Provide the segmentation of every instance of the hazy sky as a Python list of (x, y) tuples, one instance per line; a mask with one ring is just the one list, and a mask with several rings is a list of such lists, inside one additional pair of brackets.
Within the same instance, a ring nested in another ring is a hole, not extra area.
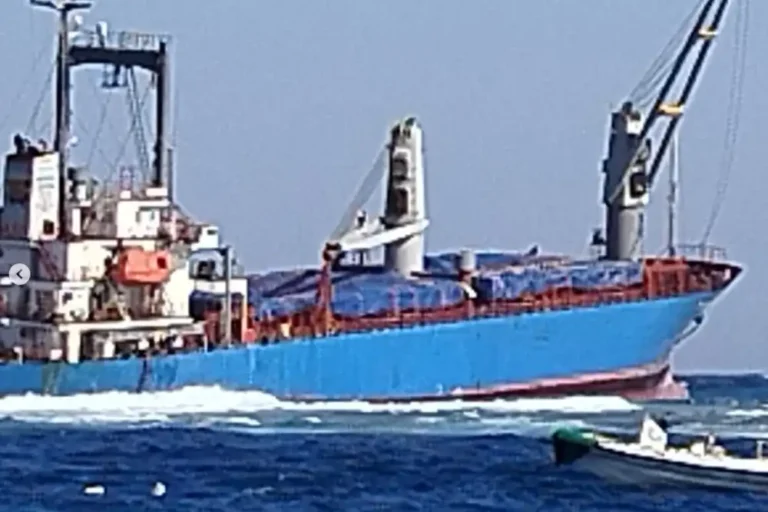
[[(430, 250), (472, 246), (523, 250), (537, 242), (545, 251), (585, 255), (591, 229), (602, 223), (600, 164), (605, 155), (609, 111), (630, 93), (698, 0), (590, 1), (436, 0), (379, 2), (354, 0), (272, 2), (249, 0), (102, 0), (84, 17), (88, 25), (105, 19), (111, 27), (173, 34), (178, 190), (182, 204), (199, 218), (219, 223), (249, 269), (317, 263), (322, 243), (334, 228), (384, 140), (391, 122), (414, 113), (426, 129)], [(768, 48), (768, 32), (751, 24), (738, 149), (725, 203), (710, 242), (728, 247), (729, 257), (748, 267), (739, 283), (710, 310), (705, 327), (676, 354), (677, 370), (761, 370), (768, 365), (768, 301), (762, 287), (768, 286), (768, 211), (765, 207), (768, 87), (764, 48)], [(710, 213), (720, 173), (735, 37), (735, 0), (681, 128), (681, 240), (698, 241)], [(14, 130), (34, 125), (37, 135), (50, 135), (50, 92), (40, 95), (52, 63), (53, 14), (28, 7), (24, 0), (4, 0), (0, 18), (0, 99), (0, 131), (10, 138)], [(106, 176), (127, 132), (125, 94), (97, 93), (101, 71), (78, 71), (75, 110), (79, 160), (91, 160), (95, 174)], [(665, 242), (666, 175), (655, 189), (649, 218), (647, 252), (661, 251)], [(90, 150), (103, 103), (110, 97), (108, 120), (97, 150)], [(751, 20), (768, 20), (768, 2), (751, 2)], [(35, 123), (28, 122), (39, 97), (45, 100)], [(43, 59), (30, 75), (31, 66), (43, 51)]]

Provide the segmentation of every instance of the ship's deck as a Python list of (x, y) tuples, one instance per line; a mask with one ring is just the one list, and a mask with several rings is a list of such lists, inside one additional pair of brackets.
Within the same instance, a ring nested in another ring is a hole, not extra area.
[[(446, 302), (444, 294), (430, 304), (421, 305), (406, 301), (389, 308), (382, 307), (376, 312), (365, 314), (334, 310), (332, 302), (326, 312), (317, 303), (317, 294), (311, 286), (306, 292), (305, 307), (283, 315), (259, 315), (255, 300), (251, 300), (250, 338), (267, 343), (298, 337), (311, 337), (343, 332), (361, 332), (435, 323), (455, 322), (475, 318), (482, 318), (591, 307), (616, 303), (652, 300), (704, 292), (719, 292), (728, 287), (741, 273), (741, 267), (730, 263), (678, 258), (650, 258), (637, 263), (638, 272), (634, 274), (631, 264), (622, 263), (622, 272), (602, 272), (600, 280), (585, 281), (586, 285), (578, 286), (573, 278), (563, 279), (569, 270), (586, 268), (593, 263), (581, 262), (549, 263), (543, 272), (544, 276), (554, 276), (559, 285), (546, 286), (535, 289), (518, 287), (515, 294), (501, 293), (491, 296), (468, 297), (463, 287), (460, 301), (453, 296)], [(396, 302), (401, 295), (389, 293), (390, 303)], [(214, 339), (220, 337), (212, 324), (210, 334)], [(377, 284), (380, 293), (383, 289), (386, 298), (387, 288), (386, 284)], [(455, 276), (449, 276), (450, 284), (460, 286)], [(485, 269), (485, 276), (494, 276)], [(494, 269), (497, 275), (504, 270)], [(357, 297), (366, 297), (359, 291)], [(406, 298), (419, 297), (406, 294)], [(435, 280), (434, 274), (428, 279)]]

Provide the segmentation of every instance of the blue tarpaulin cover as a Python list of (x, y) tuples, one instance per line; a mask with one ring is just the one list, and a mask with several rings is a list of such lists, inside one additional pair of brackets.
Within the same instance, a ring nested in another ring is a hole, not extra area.
[(612, 286), (624, 286), (642, 283), (642, 264), (633, 262), (612, 262), (594, 261), (596, 262), (577, 263), (551, 268), (543, 268), (532, 266), (524, 266), (492, 272), (482, 273), (474, 279), (473, 285), (479, 296), (485, 299), (514, 299), (525, 293), (540, 293), (552, 288), (569, 287), (586, 290)]
[[(380, 267), (340, 267), (332, 272), (332, 310), (341, 315), (360, 316), (413, 308), (433, 308), (459, 304), (465, 299), (465, 292), (454, 276), (460, 255), (454, 252), (425, 257), (425, 276), (410, 279)], [(478, 272), (472, 284), (481, 299), (514, 299), (527, 292), (538, 293), (554, 287), (570, 286), (581, 289), (591, 289), (609, 286), (642, 283), (642, 264), (631, 262), (590, 261), (551, 265), (552, 257), (542, 257), (519, 253), (476, 253)], [(249, 303), (254, 306), (260, 319), (288, 315), (315, 305), (320, 269), (295, 269), (275, 271), (249, 277)]]
[[(332, 297), (331, 306), (334, 312), (344, 315), (359, 316), (412, 308), (432, 308), (457, 304), (464, 300), (464, 291), (457, 281), (449, 278), (427, 277), (408, 279), (396, 273), (377, 269), (358, 269), (332, 271)], [(315, 305), (320, 271), (315, 269), (308, 270), (280, 271), (249, 278), (249, 302), (254, 305), (260, 317), (270, 317), (286, 315)]]

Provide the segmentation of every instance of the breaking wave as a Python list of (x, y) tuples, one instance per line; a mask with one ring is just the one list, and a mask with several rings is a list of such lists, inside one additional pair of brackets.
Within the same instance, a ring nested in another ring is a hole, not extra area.
[(644, 411), (666, 414), (673, 423), (672, 432), (687, 435), (716, 431), (722, 436), (760, 438), (768, 438), (768, 405), (751, 402), (746, 406), (731, 397), (730, 404), (716, 399), (690, 403), (634, 403), (618, 397), (578, 396), (555, 399), (523, 399), (487, 401), (414, 402), (405, 404), (371, 404), (357, 401), (308, 403), (286, 402), (268, 394), (256, 391), (230, 391), (215, 387), (191, 387), (176, 391), (139, 394), (117, 392), (57, 397), (32, 395), (0, 398), (0, 415), (6, 424), (21, 422), (56, 425), (66, 424), (97, 428), (141, 428), (169, 426), (231, 431), (259, 435), (282, 433), (392, 432), (420, 434), (468, 435), (513, 434), (536, 438), (548, 437), (554, 427), (567, 423), (621, 432), (634, 432)]

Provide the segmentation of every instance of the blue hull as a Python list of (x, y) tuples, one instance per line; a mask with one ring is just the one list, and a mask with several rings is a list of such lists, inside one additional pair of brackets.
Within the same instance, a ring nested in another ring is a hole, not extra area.
[(167, 390), (194, 385), (217, 385), (230, 389), (258, 389), (285, 399), (364, 399), (451, 398), (455, 388), (479, 390), (530, 383), (544, 379), (566, 379), (583, 375), (604, 374), (645, 365), (665, 364), (676, 340), (716, 293), (699, 293), (670, 298), (468, 321), (366, 333), (347, 334), (321, 339), (292, 341), (263, 346), (258, 344), (201, 352), (136, 359), (40, 364), (10, 364), (0, 367), (0, 395), (35, 393), (58, 395), (119, 390), (128, 392)]

